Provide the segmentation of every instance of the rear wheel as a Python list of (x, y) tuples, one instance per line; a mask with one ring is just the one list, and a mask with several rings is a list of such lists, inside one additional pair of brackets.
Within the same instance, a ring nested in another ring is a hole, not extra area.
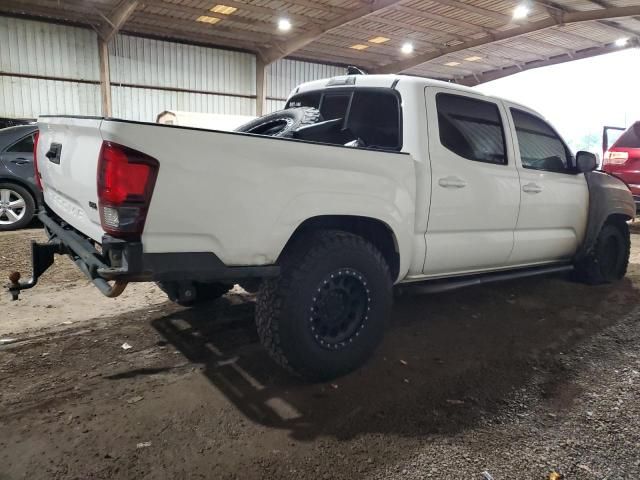
[(231, 289), (234, 285), (216, 282), (207, 283), (197, 282), (156, 282), (159, 288), (163, 290), (171, 301), (183, 306), (192, 306), (197, 304), (215, 300), (221, 297)]
[(630, 236), (628, 226), (624, 221), (612, 221), (604, 224), (598, 236), (593, 252), (586, 258), (576, 265), (577, 276), (582, 281), (589, 284), (597, 284), (610, 283), (619, 280), (624, 277), (629, 262), (630, 250)]
[(6, 231), (15, 230), (26, 227), (32, 221), (35, 210), (35, 202), (33, 197), (30, 192), (21, 186), (10, 183), (0, 183), (0, 231)]
[(386, 320), (392, 303), (392, 282), (388, 266), (381, 254), (374, 246), (362, 238), (349, 233), (337, 231), (314, 232), (298, 243), (293, 252), (283, 262), (281, 276), (262, 281), (256, 308), (256, 319), (259, 336), (263, 344), (275, 361), (290, 371), (309, 380), (328, 380), (345, 374), (361, 366), (372, 354), (382, 339)]

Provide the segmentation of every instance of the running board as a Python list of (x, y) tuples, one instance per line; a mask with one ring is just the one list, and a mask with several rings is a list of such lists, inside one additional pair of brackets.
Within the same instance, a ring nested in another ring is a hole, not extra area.
[(399, 285), (396, 290), (399, 294), (408, 293), (439, 293), (466, 287), (536, 276), (548, 275), (568, 272), (573, 270), (573, 265), (560, 265), (562, 266), (543, 267), (519, 270), (503, 273), (493, 273), (442, 280), (431, 280), (422, 282), (408, 283)]

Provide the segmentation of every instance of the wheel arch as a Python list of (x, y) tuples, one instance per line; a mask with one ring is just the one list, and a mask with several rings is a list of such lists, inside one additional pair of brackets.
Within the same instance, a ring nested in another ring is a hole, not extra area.
[(288, 240), (278, 258), (278, 263), (294, 248), (296, 244), (310, 232), (320, 230), (342, 230), (360, 236), (374, 245), (381, 253), (387, 262), (394, 282), (398, 277), (400, 272), (400, 257), (398, 240), (392, 228), (386, 223), (381, 220), (371, 217), (348, 215), (323, 215), (309, 218), (304, 221), (297, 227)]

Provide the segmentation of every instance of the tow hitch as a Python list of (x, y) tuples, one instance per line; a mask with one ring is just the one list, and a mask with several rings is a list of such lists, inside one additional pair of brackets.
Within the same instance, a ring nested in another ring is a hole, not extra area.
[(55, 254), (63, 253), (61, 244), (57, 239), (53, 239), (45, 244), (41, 244), (34, 241), (31, 242), (32, 264), (32, 276), (26, 281), (20, 281), (21, 277), (20, 272), (12, 272), (9, 276), (9, 283), (7, 287), (13, 301), (17, 301), (21, 291), (32, 288), (37, 284), (39, 278), (53, 263)]
[(18, 300), (21, 291), (32, 288), (37, 285), (39, 277), (54, 263), (54, 255), (70, 253), (73, 261), (94, 285), (100, 290), (102, 294), (110, 298), (114, 298), (120, 295), (124, 290), (127, 285), (127, 281), (116, 280), (111, 286), (105, 279), (98, 277), (86, 263), (82, 259), (71, 254), (63, 244), (57, 237), (53, 237), (48, 243), (42, 244), (35, 242), (31, 242), (32, 258), (32, 266), (33, 272), (31, 277), (26, 281), (20, 281), (21, 277), (20, 272), (12, 272), (9, 276), (9, 284), (6, 285), (7, 289), (11, 295), (13, 301)]

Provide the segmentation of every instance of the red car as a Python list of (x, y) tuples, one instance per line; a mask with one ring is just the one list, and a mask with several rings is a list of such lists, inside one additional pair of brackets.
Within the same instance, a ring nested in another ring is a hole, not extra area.
[(637, 121), (623, 133), (605, 153), (603, 159), (602, 170), (616, 176), (625, 182), (629, 187), (635, 200), (637, 209), (640, 210), (640, 121)]

